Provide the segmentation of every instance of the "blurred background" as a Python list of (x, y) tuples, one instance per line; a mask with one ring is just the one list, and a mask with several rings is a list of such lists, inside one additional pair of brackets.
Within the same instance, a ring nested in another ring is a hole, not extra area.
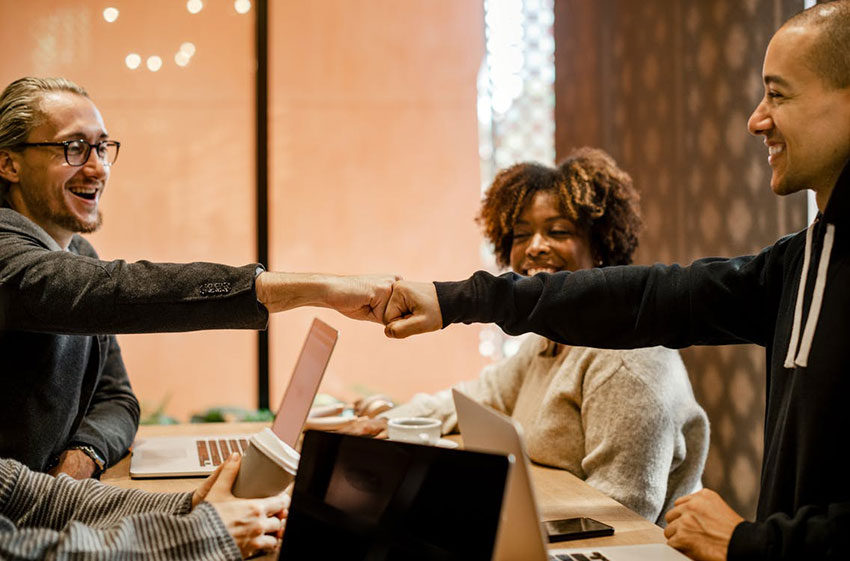
[[(103, 203), (104, 227), (90, 238), (104, 259), (249, 263), (258, 261), (258, 233), (268, 242), (267, 268), (280, 271), (354, 273), (387, 272), (418, 280), (455, 280), (495, 266), (474, 221), (482, 191), (498, 169), (524, 159), (552, 163), (578, 145), (596, 145), (612, 153), (641, 191), (645, 226), (637, 263), (686, 263), (701, 256), (751, 253), (806, 225), (809, 212), (805, 195), (777, 199), (768, 188), (769, 170), (763, 143), (747, 134), (745, 121), (761, 96), (760, 64), (770, 35), (787, 17), (803, 8), (804, 0), (322, 0), (188, 0), (0, 0), (0, 80), (4, 85), (23, 75), (65, 76), (84, 86), (100, 109), (112, 137), (123, 142)], [(492, 326), (459, 326), (402, 342), (385, 339), (379, 325), (359, 323), (322, 309), (301, 309), (273, 317), (268, 332), (268, 388), (257, 386), (264, 354), (257, 333), (230, 331), (119, 337), (134, 388), (147, 412), (161, 410), (181, 421), (206, 408), (225, 405), (256, 409), (263, 395), (276, 408), (312, 318), (317, 315), (340, 330), (340, 338), (321, 390), (346, 401), (380, 391), (400, 401), (476, 376), (481, 367), (512, 352), (517, 343)], [(683, 350), (697, 396), (712, 421), (712, 443), (704, 481), (746, 516), (754, 513), (761, 459), (764, 400), (764, 355), (761, 347), (737, 346)], [(257, 134), (258, 98), (267, 111), (268, 145)], [(258, 199), (263, 173), (256, 154), (267, 153), (267, 188)], [(258, 202), (268, 217), (267, 235), (258, 221)], [(257, 82), (258, 71), (268, 73), (267, 89)]]

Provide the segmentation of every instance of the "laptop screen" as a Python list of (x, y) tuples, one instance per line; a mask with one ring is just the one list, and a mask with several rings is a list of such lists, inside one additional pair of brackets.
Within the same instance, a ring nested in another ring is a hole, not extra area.
[(317, 318), (313, 322), (294, 369), (272, 427), (273, 432), (283, 441), (294, 448), (300, 435), (325, 371), (338, 336), (336, 330)]
[(510, 462), (506, 456), (314, 431), (306, 431), (279, 559), (334, 559), (382, 561), (490, 560), (498, 526), (502, 497)]

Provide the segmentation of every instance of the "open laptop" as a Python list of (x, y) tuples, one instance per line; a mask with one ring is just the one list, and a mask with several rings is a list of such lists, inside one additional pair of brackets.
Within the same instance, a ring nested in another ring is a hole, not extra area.
[[(245, 453), (250, 435), (231, 435), (196, 437), (154, 437), (138, 439), (134, 443), (129, 475), (134, 478), (197, 476), (208, 475), (234, 452)], [(294, 448), (298, 440), (329, 361), (338, 336), (338, 331), (316, 318), (310, 328), (275, 418), (272, 429), (279, 438)]]
[(511, 460), (504, 455), (461, 450), (319, 431), (308, 430), (305, 434), (279, 558), (284, 561), (306, 559), (344, 559), (348, 561), (490, 561), (496, 536), (503, 494)]
[(454, 388), (452, 392), (464, 448), (513, 455), (514, 463), (506, 488), (502, 509), (500, 526), (492, 561), (687, 561), (687, 557), (665, 544), (651, 544), (636, 546), (611, 546), (587, 549), (577, 548), (563, 548), (547, 550), (546, 534), (541, 523), (529, 471), (529, 462), (522, 438), (520, 426), (511, 418), (477, 402)]

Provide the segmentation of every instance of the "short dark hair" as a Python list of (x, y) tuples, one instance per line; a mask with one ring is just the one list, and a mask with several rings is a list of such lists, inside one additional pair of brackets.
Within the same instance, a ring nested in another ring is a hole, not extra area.
[(812, 70), (822, 77), (832, 88), (841, 89), (850, 86), (850, 0), (833, 0), (815, 5), (798, 13), (787, 20), (783, 27), (803, 27), (812, 26), (819, 32), (810, 48), (806, 58)]
[(502, 266), (509, 266), (515, 223), (525, 207), (537, 192), (551, 192), (556, 195), (561, 212), (579, 227), (588, 232), (593, 256), (602, 266), (631, 264), (638, 241), (638, 234), (642, 224), (639, 208), (639, 196), (628, 173), (619, 168), (613, 158), (601, 149), (584, 147), (574, 150), (554, 168), (531, 162), (518, 163), (499, 172), (484, 197), (477, 220), (482, 227), (485, 237), (494, 247), (497, 262)]

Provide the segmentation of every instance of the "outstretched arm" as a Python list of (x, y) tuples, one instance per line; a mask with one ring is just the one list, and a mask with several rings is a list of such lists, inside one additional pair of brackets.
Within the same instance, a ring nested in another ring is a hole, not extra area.
[(283, 311), (302, 306), (315, 306), (332, 308), (351, 318), (376, 322), (383, 322), (384, 314), (392, 289), (392, 284), (399, 278), (393, 275), (341, 276), (324, 274), (263, 272), (257, 277), (256, 284), (257, 299), (272, 313)]
[(781, 269), (783, 252), (788, 242), (782, 242), (758, 255), (731, 259), (710, 258), (697, 261), (688, 267), (656, 265), (650, 267), (624, 266), (548, 274), (542, 273), (528, 278), (511, 272), (496, 277), (481, 270), (463, 282), (396, 283), (385, 317), (387, 336), (399, 338), (435, 330), (453, 323), (496, 323), (508, 334), (533, 332), (560, 343), (601, 348), (635, 348), (662, 345), (672, 348), (703, 344), (765, 343), (775, 322), (776, 304), (780, 294), (776, 286), (765, 285), (767, 278), (781, 278), (781, 271), (766, 272), (770, 268)]

